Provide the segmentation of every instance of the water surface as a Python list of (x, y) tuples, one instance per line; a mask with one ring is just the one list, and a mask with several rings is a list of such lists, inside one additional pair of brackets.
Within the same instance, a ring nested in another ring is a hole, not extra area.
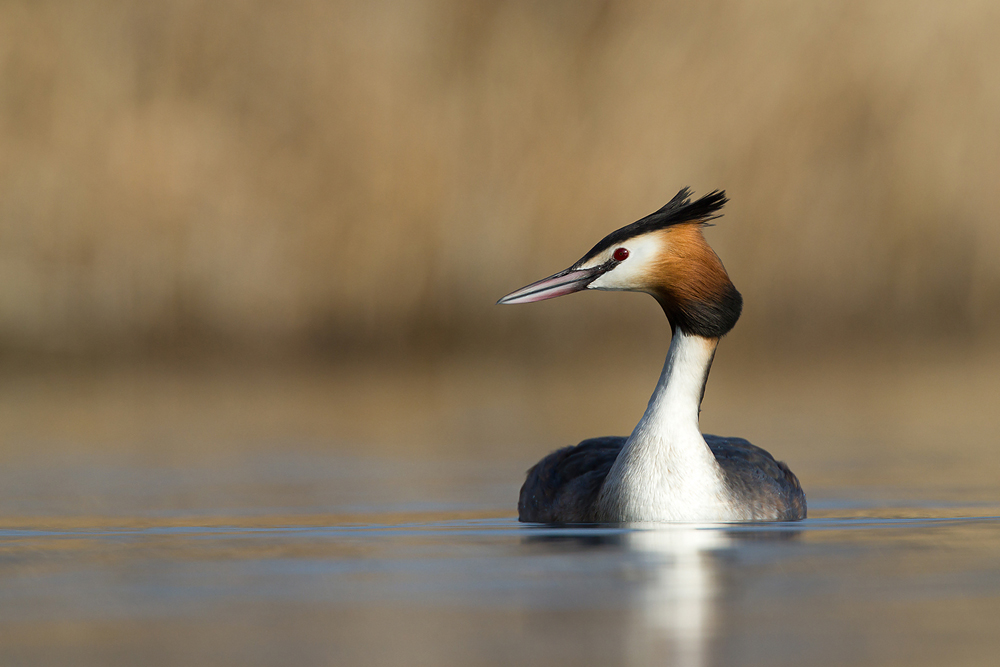
[[(299, 455), (279, 465), (269, 457), (192, 471), (73, 464), (73, 476), (53, 465), (4, 480), (6, 500), (23, 508), (0, 532), (0, 658), (3, 664), (542, 664), (760, 664), (991, 664), (1000, 646), (996, 625), (1000, 610), (1000, 505), (955, 502), (859, 501), (843, 496), (811, 497), (811, 518), (797, 524), (553, 527), (519, 525), (513, 516), (506, 473), (460, 464), (425, 466)], [(58, 480), (65, 496), (47, 494), (33, 506), (31, 487), (51, 489)], [(81, 498), (80, 511), (52, 512), (70, 498)], [(450, 479), (448, 492), (422, 495), (421, 489), (441, 488), (440, 476)], [(87, 506), (116, 510), (94, 514)]]
[[(315, 665), (993, 665), (1000, 648), (1000, 496), (996, 489), (997, 458), (983, 411), (901, 411), (895, 374), (872, 378), (888, 401), (845, 401), (851, 383), (812, 383), (768, 376), (764, 392), (741, 393), (723, 376), (711, 405), (715, 426), (741, 421), (747, 434), (792, 464), (808, 492), (810, 519), (796, 524), (551, 527), (519, 525), (514, 508), (524, 469), (551, 447), (580, 434), (625, 431), (634, 397), (596, 396), (590, 379), (558, 374), (526, 383), (510, 370), (476, 371), (418, 372), (416, 384), (353, 375), (349, 383), (315, 375), (98, 376), (34, 375), (0, 381), (0, 455), (0, 664)], [(984, 376), (970, 370), (962, 380), (980, 378), (964, 404), (981, 407)], [(931, 404), (945, 374), (915, 399), (916, 406)], [(627, 382), (641, 390), (655, 381), (656, 368)], [(584, 403), (579, 420), (553, 417)], [(808, 428), (817, 434), (806, 441), (796, 436)]]

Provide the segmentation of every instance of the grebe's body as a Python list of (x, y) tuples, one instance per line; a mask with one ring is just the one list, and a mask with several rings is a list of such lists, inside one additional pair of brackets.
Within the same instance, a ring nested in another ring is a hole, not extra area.
[(692, 203), (685, 188), (660, 210), (607, 236), (571, 268), (505, 296), (499, 303), (528, 303), (587, 289), (644, 291), (656, 297), (667, 315), (673, 334), (663, 372), (642, 418), (630, 436), (594, 438), (552, 453), (529, 470), (518, 505), (520, 521), (555, 523), (675, 521), (756, 521), (799, 520), (806, 516), (806, 499), (797, 479), (785, 464), (774, 460), (770, 454), (744, 440), (701, 434), (698, 421), (701, 400), (719, 339), (735, 325), (742, 309), (742, 298), (700, 230), (727, 202), (723, 192), (715, 192)]

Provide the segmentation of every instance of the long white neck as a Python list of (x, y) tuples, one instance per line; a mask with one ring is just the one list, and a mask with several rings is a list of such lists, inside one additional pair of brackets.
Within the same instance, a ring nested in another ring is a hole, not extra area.
[(718, 340), (687, 334), (678, 329), (674, 333), (660, 379), (644, 414), (613, 465), (602, 488), (598, 504), (599, 519), (603, 521), (713, 521), (726, 519), (728, 515), (722, 471), (700, 432), (698, 420), (701, 399)]

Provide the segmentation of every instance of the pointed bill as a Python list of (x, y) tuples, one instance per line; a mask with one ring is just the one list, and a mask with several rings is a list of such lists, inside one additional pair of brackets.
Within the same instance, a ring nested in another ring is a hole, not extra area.
[(583, 269), (570, 268), (515, 291), (498, 300), (497, 304), (516, 304), (536, 302), (565, 295), (584, 290), (590, 283), (608, 269), (603, 266)]

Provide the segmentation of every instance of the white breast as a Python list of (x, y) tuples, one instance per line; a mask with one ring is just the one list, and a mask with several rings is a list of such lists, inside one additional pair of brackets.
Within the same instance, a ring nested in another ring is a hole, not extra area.
[(698, 429), (698, 414), (701, 396), (717, 343), (717, 339), (708, 339), (676, 331), (660, 379), (645, 413), (626, 443), (610, 471), (598, 499), (598, 512), (602, 521), (720, 521), (747, 519), (742, 511), (730, 501), (722, 470)]

